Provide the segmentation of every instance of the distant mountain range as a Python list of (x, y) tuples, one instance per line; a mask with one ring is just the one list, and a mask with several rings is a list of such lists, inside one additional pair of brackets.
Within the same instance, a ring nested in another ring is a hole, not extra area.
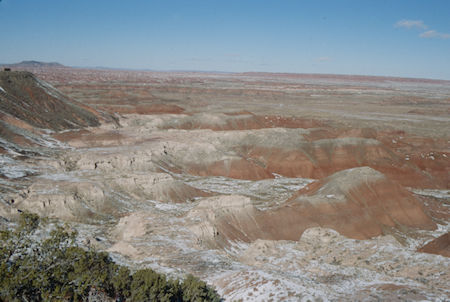
[(49, 67), (54, 68), (58, 68), (67, 67), (57, 62), (43, 62), (31, 60), (27, 61), (23, 61), (18, 63), (8, 64), (2, 64), (3, 67), (16, 68), (47, 68)]
[(18, 63), (6, 64), (0, 63), (0, 69), (6, 68), (10, 68), (13, 70), (27, 70), (32, 72), (36, 72), (36, 69), (55, 68), (64, 68), (87, 69), (94, 70), (117, 71), (140, 71), (190, 73), (234, 74), (245, 76), (275, 77), (288, 78), (329, 79), (341, 79), (361, 81), (378, 81), (411, 82), (434, 83), (449, 84), (449, 80), (436, 79), (403, 77), (375, 75), (361, 75), (339, 74), (304, 73), (269, 72), (237, 72), (193, 70), (159, 70), (144, 68), (122, 68), (98, 66), (67, 66), (57, 62), (44, 62), (32, 60), (27, 60)]

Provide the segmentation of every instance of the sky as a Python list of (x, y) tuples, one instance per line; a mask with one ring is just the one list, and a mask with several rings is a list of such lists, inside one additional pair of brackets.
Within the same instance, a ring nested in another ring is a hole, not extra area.
[(242, 72), (250, 71), (343, 74), (377, 75), (445, 79), (450, 80), (450, 0), (317, 0), (313, 1), (291, 0), (55, 0), (0, 0), (0, 63), (12, 63), (28, 60), (60, 63), (71, 66), (166, 70), (184, 70)]

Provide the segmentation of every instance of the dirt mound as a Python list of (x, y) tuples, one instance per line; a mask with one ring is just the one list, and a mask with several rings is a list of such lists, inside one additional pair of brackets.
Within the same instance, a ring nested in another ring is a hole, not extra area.
[[(436, 227), (429, 217), (425, 214), (419, 201), (399, 184), (389, 179), (379, 172), (368, 167), (362, 167), (338, 172), (326, 178), (311, 184), (301, 190), (286, 203), (284, 207), (279, 209), (270, 215), (281, 223), (278, 217), (282, 217), (286, 227), (280, 229), (286, 238), (296, 239), (298, 235), (294, 230), (303, 232), (305, 225), (329, 227), (348, 237), (359, 239), (365, 239), (383, 234), (386, 227), (408, 227), (432, 229)], [(303, 219), (297, 219), (300, 214)]]
[(424, 212), (418, 200), (401, 186), (389, 179), (379, 172), (368, 167), (361, 167), (336, 173), (320, 181), (314, 182), (298, 192), (292, 198), (275, 210), (260, 211), (256, 210), (249, 199), (241, 196), (235, 196), (217, 197), (203, 200), (190, 215), (201, 218), (201, 222), (194, 227), (194, 231), (202, 240), (223, 246), (228, 242), (237, 240), (251, 242), (257, 239), (280, 240), (298, 240), (306, 229), (319, 226), (333, 229), (348, 237), (358, 239), (366, 239), (383, 234), (390, 227), (403, 228), (407, 227), (433, 229), (437, 227)]
[(446, 257), (450, 257), (450, 233), (447, 233), (431, 241), (422, 247), (417, 250), (420, 252), (441, 255)]

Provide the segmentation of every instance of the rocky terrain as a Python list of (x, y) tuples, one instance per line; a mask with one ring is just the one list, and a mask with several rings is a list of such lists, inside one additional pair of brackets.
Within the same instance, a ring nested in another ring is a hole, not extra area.
[(191, 273), (214, 285), (226, 301), (245, 301), (422, 300), (445, 301), (450, 299), (449, 283), (450, 158), (450, 81), (327, 75), (176, 73), (110, 70), (92, 70), (34, 64), (14, 67), (32, 72), (3, 71), (0, 75), (0, 213), (2, 225), (24, 210), (67, 222), (79, 232), (79, 241), (111, 253), (115, 260), (133, 268), (149, 267), (177, 278)]

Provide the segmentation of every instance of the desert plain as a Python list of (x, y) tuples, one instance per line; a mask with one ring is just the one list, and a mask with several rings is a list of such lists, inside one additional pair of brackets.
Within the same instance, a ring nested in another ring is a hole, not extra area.
[[(16, 67), (0, 76), (1, 119), (0, 146), (0, 215), (5, 226), (19, 211), (30, 211), (51, 219), (65, 222), (79, 233), (79, 243), (109, 253), (114, 260), (133, 269), (148, 267), (177, 278), (190, 273), (212, 284), (226, 301), (448, 301), (450, 297), (450, 177), (450, 81), (421, 79), (310, 74), (166, 72), (88, 69), (36, 65)], [(22, 98), (33, 99), (38, 93), (51, 95), (41, 99), (35, 110), (4, 105)], [(59, 99), (76, 103), (85, 113), (47, 101)], [(33, 74), (21, 73), (14, 70), (27, 70)]]

